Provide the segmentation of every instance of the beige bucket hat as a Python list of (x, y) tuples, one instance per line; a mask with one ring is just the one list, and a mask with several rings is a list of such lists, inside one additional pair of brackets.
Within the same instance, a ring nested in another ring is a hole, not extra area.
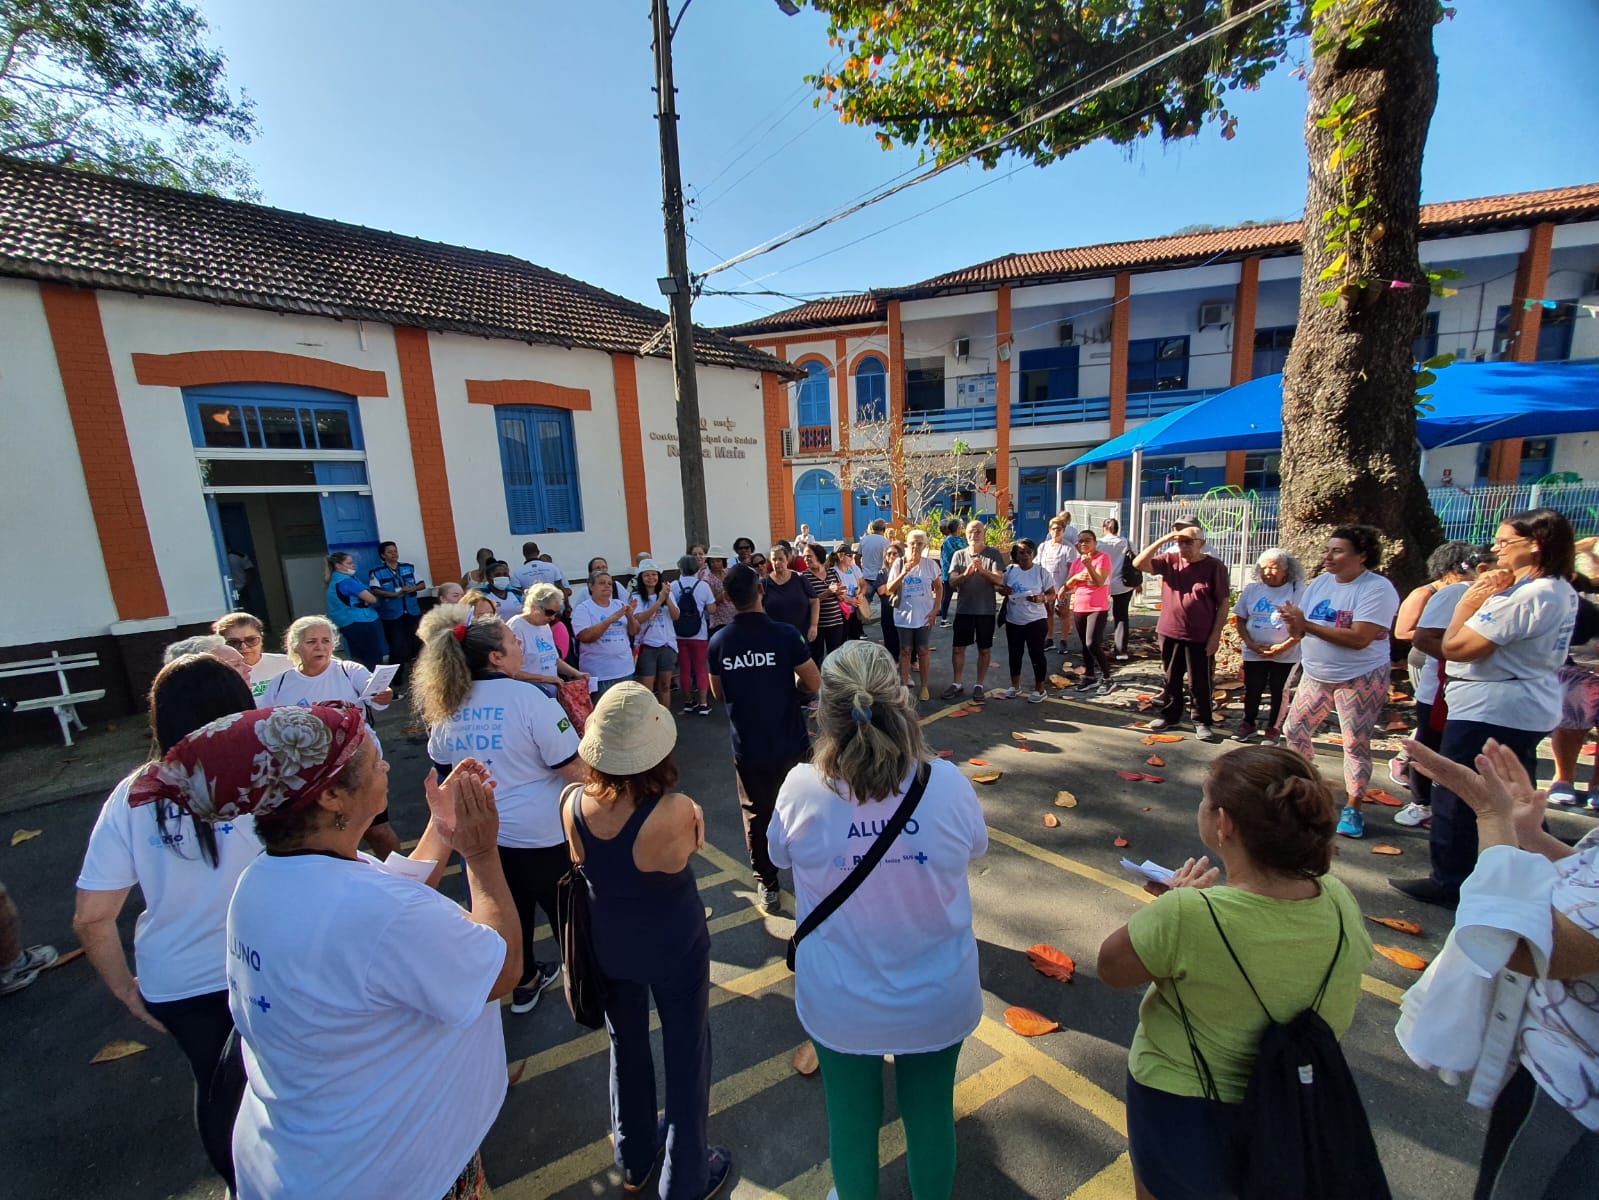
[(614, 777), (637, 775), (659, 764), (675, 747), (677, 728), (668, 711), (662, 707), (652, 692), (634, 681), (627, 681), (614, 686), (601, 697), (588, 718), (578, 751), (581, 758), (595, 770)]

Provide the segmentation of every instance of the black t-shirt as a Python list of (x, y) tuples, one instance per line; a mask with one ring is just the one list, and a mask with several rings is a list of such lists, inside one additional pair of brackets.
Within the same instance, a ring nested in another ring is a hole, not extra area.
[(795, 668), (810, 660), (809, 646), (790, 624), (774, 620), (763, 612), (738, 613), (732, 622), (711, 636), (708, 649), (708, 673), (717, 678), (728, 710), (734, 759), (776, 762), (804, 755), (809, 742), (794, 677)]
[(764, 596), (763, 605), (766, 616), (773, 620), (794, 627), (803, 638), (808, 638), (810, 626), (810, 602), (819, 596), (822, 589), (818, 581), (808, 572), (791, 572), (789, 580), (780, 586), (770, 575), (763, 579)]

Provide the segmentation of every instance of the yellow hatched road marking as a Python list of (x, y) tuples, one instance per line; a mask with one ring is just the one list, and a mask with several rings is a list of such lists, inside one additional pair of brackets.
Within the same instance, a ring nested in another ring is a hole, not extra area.
[(1084, 1076), (1060, 1063), (1043, 1051), (1002, 1024), (985, 1017), (972, 1036), (1051, 1087), (1073, 1104), (1087, 1112), (1122, 1136), (1126, 1136), (1125, 1108), (1122, 1101)]
[(1129, 1153), (1124, 1152), (1110, 1164), (1067, 1196), (1065, 1200), (1125, 1200), (1134, 1194), (1134, 1175)]
[[(509, 1183), (495, 1185), (492, 1192), (497, 1200), (544, 1200), (578, 1183), (595, 1177), (614, 1165), (613, 1139), (608, 1135)], [(719, 1081), (711, 1086), (709, 1113), (713, 1116), (737, 1105), (796, 1075), (792, 1062), (797, 1047), (791, 1047), (755, 1065)]]
[[(1029, 1078), (1029, 1071), (1014, 1059), (1002, 1058), (957, 1083), (954, 1090), (954, 1115), (957, 1122)], [(772, 1191), (754, 1193), (761, 1200), (823, 1200), (833, 1181), (829, 1162), (823, 1162)], [(879, 1131), (879, 1161), (885, 1165), (905, 1154), (906, 1146), (903, 1121), (897, 1120)]]

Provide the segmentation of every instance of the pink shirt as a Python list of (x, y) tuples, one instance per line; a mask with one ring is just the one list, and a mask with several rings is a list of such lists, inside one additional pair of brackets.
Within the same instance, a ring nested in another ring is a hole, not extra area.
[(1066, 584), (1072, 588), (1072, 611), (1088, 613), (1108, 611), (1109, 606), (1110, 558), (1104, 551), (1096, 551), (1088, 561), (1102, 578), (1102, 583), (1098, 587), (1088, 584), (1084, 560), (1080, 559), (1073, 563), (1074, 570)]

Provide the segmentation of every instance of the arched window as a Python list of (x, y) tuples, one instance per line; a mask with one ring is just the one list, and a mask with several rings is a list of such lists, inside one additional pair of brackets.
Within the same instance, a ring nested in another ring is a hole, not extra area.
[(886, 419), (888, 413), (887, 374), (885, 365), (881, 359), (875, 356), (869, 356), (860, 360), (855, 367), (854, 376), (856, 403), (856, 420), (861, 421), (877, 421)]
[(799, 386), (797, 410), (797, 423), (799, 427), (830, 426), (829, 373), (826, 365), (816, 360), (804, 364), (808, 376)]

